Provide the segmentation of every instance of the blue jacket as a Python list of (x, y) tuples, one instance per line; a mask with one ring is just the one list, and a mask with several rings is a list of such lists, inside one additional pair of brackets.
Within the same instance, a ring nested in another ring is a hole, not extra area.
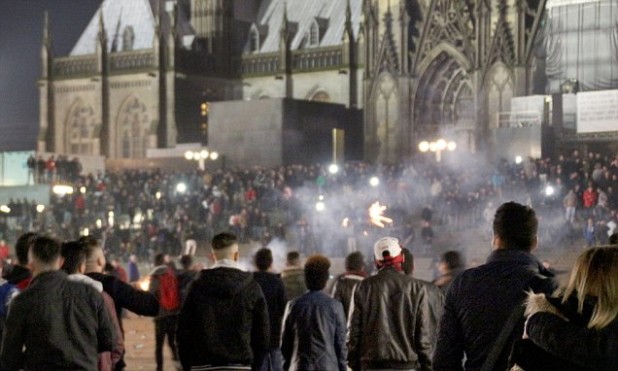
[(347, 371), (346, 322), (342, 304), (337, 300), (331, 298), (322, 291), (310, 291), (299, 297), (289, 302), (284, 316), (281, 349), (284, 359), (284, 370), (333, 370)]
[[(447, 370), (452, 371), (463, 370), (464, 351), (466, 357), (465, 370), (480, 370), (502, 328), (517, 305), (522, 305), (525, 298), (525, 292), (531, 289), (537, 293), (551, 294), (558, 286), (552, 276), (532, 254), (526, 251), (509, 249), (493, 251), (486, 264), (463, 272), (456, 277), (446, 295), (444, 312), (440, 324), (436, 351), (434, 355), (434, 370)], [(507, 344), (495, 368), (497, 370), (507, 369), (508, 355), (513, 341), (522, 336), (524, 322), (522, 317), (521, 326), (517, 326), (511, 339)]]

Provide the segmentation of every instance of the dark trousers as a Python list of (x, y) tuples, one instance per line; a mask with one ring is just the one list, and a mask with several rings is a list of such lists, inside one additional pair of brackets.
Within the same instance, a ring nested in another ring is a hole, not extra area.
[(168, 343), (172, 353), (173, 359), (177, 361), (177, 352), (175, 339), (177, 320), (177, 315), (170, 315), (155, 319), (155, 326), (156, 346), (155, 353), (157, 368), (157, 370), (163, 370), (163, 346), (166, 334), (167, 335)]

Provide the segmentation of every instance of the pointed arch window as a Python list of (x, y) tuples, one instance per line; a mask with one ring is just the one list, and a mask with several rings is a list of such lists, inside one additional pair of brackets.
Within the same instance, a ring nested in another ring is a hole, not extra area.
[(308, 38), (308, 46), (313, 47), (315, 47), (319, 45), (320, 39), (320, 28), (316, 20), (314, 20), (311, 25), (310, 28)]
[(67, 152), (74, 154), (78, 154), (89, 155), (93, 154), (93, 142), (95, 134), (96, 119), (94, 113), (94, 109), (90, 106), (84, 104), (84, 103), (80, 101), (75, 104), (68, 117), (67, 128)]
[(123, 51), (129, 51), (133, 50), (134, 45), (135, 35), (134, 30), (132, 26), (126, 26), (123, 33)]
[(144, 103), (136, 97), (131, 97), (124, 105), (120, 112), (118, 124), (118, 152), (121, 158), (141, 158), (145, 157), (149, 132), (149, 118), (148, 111)]

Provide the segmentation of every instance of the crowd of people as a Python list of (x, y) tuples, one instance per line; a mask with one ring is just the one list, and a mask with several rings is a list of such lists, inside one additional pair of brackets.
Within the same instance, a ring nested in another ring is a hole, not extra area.
[(231, 232), (216, 233), (211, 240), (212, 265), (206, 269), (192, 265), (192, 256), (183, 255), (180, 270), (167, 255), (158, 252), (145, 291), (123, 281), (116, 267), (107, 268), (105, 252), (98, 240), (90, 236), (64, 242), (29, 231), (18, 239), (16, 265), (7, 267), (0, 285), (0, 370), (123, 370), (126, 366), (122, 310), (126, 309), (155, 319), (155, 358), (158, 371), (164, 368), (163, 346), (166, 338), (177, 370), (354, 370), (613, 370), (618, 364), (618, 234), (610, 235), (609, 245), (586, 248), (574, 265), (567, 285), (560, 289), (553, 273), (533, 255), (538, 242), (539, 219), (533, 208), (510, 200), (497, 207), (492, 220), (492, 251), (485, 264), (464, 271), (459, 254), (451, 250), (442, 256), (442, 276), (432, 283), (414, 278), (414, 255), (395, 237), (383, 237), (374, 242), (369, 260), (358, 250), (347, 255), (345, 272), (331, 280), (331, 260), (322, 254), (312, 254), (303, 262), (298, 251), (290, 251), (281, 274), (273, 272), (273, 252), (266, 246), (254, 252), (252, 273), (240, 266), (240, 238)]
[[(216, 231), (229, 228), (238, 235), (242, 243), (254, 241), (266, 244), (276, 237), (305, 254), (322, 252), (330, 256), (343, 256), (356, 249), (368, 252), (375, 237), (384, 234), (395, 236), (416, 253), (430, 252), (438, 229), (447, 233), (473, 228), (489, 231), (492, 210), (502, 201), (510, 199), (535, 207), (544, 223), (540, 234), (546, 245), (558, 246), (584, 238), (588, 245), (607, 242), (608, 236), (616, 230), (618, 203), (618, 156), (572, 152), (556, 158), (537, 159), (527, 158), (519, 163), (504, 161), (489, 164), (480, 155), (458, 156), (457, 160), (446, 158), (439, 164), (421, 157), (408, 162), (390, 166), (375, 166), (364, 163), (347, 163), (336, 173), (330, 173), (325, 165), (293, 165), (269, 168), (197, 170), (186, 172), (165, 172), (158, 170), (129, 170), (76, 176), (73, 171), (57, 170), (51, 178), (71, 186), (72, 193), (52, 194), (50, 204), (43, 207), (30, 200), (11, 200), (8, 213), (0, 217), (0, 232), (9, 242), (24, 231), (37, 231), (65, 240), (88, 234), (103, 240), (106, 250), (125, 259), (133, 253), (142, 259), (151, 259), (156, 251), (178, 256), (190, 245), (192, 250), (205, 248)], [(368, 208), (377, 201), (388, 207), (385, 213), (393, 222), (381, 228), (369, 223)], [(374, 177), (380, 185), (369, 186), (369, 180)], [(316, 202), (323, 202), (321, 211), (316, 210)]]

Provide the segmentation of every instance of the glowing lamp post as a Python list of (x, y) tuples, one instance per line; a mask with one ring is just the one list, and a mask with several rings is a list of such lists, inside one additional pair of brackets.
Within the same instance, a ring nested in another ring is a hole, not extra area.
[(441, 154), (443, 151), (447, 151), (451, 152), (455, 150), (457, 146), (454, 141), (448, 141), (442, 138), (438, 139), (439, 140), (428, 142), (430, 141), (423, 141), (419, 143), (418, 147), (420, 151), (424, 153), (429, 152), (434, 152), (436, 155), (436, 161), (439, 162), (441, 161)]
[(184, 155), (185, 159), (192, 161), (198, 161), (198, 167), (201, 171), (205, 169), (205, 161), (209, 159), (210, 160), (214, 161), (218, 159), (219, 155), (216, 151), (208, 151), (207, 149), (203, 149), (199, 151), (186, 151)]

